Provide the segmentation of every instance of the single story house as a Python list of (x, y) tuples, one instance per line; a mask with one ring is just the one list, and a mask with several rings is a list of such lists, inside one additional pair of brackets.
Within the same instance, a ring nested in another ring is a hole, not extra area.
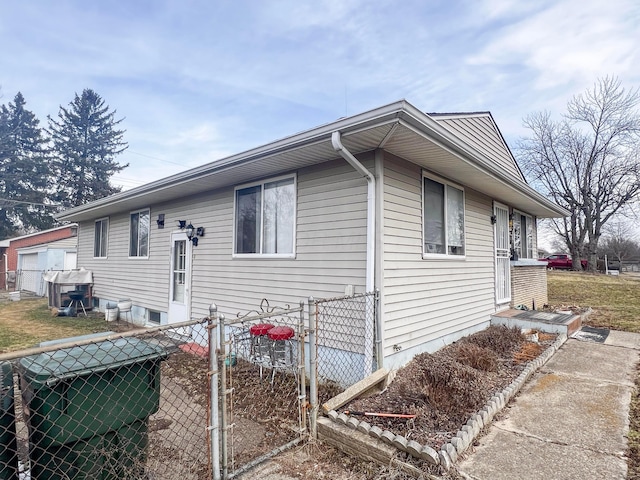
[[(152, 324), (165, 324), (208, 315), (209, 304), (214, 301), (222, 312), (254, 311), (263, 297), (278, 305), (293, 304), (308, 297), (335, 297), (350, 292), (380, 291), (379, 327), (384, 367), (400, 366), (419, 352), (430, 351), (489, 325), (490, 314), (517, 304), (546, 303), (546, 269), (536, 259), (536, 218), (561, 217), (568, 213), (527, 184), (490, 113), (426, 114), (406, 101), (399, 101), (288, 137), (61, 213), (57, 219), (79, 223), (78, 264), (93, 272), (96, 306), (103, 309), (105, 302), (128, 298), (133, 302), (133, 316)], [(186, 235), (192, 225), (194, 241)]]
[(0, 241), (0, 253), (2, 261), (0, 280), (0, 289), (28, 291), (40, 295), (44, 295), (46, 290), (42, 276), (45, 271), (54, 270), (68, 270), (76, 268), (77, 232), (77, 224), (69, 224), (50, 229)]

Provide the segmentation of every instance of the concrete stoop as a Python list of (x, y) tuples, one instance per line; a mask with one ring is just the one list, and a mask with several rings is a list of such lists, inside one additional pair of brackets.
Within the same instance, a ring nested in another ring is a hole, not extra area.
[[(381, 370), (350, 388), (351, 393), (338, 400), (338, 396), (328, 402), (324, 406), (327, 417), (318, 419), (318, 434), (321, 439), (350, 455), (386, 466), (391, 464), (416, 477), (426, 474), (413, 466), (397, 460), (396, 455), (400, 450), (445, 472), (450, 470), (461, 454), (467, 450), (484, 427), (490, 425), (495, 415), (507, 405), (510, 399), (518, 393), (525, 383), (540, 367), (546, 363), (567, 340), (567, 334), (561, 333), (553, 344), (549, 347), (536, 359), (528, 363), (520, 375), (509, 385), (490, 399), (486, 406), (471, 416), (455, 435), (437, 451), (427, 445), (422, 445), (417, 442), (357, 419), (344, 413), (338, 413), (335, 409), (339, 408), (357, 396), (356, 391), (370, 390), (373, 384), (383, 381)], [(427, 476), (434, 479), (439, 477)]]
[(591, 312), (591, 309), (579, 315), (572, 313), (560, 313), (546, 312), (534, 310), (527, 310), (509, 309), (492, 314), (490, 321), (491, 325), (503, 325), (509, 327), (517, 327), (523, 329), (530, 329), (537, 330), (549, 333), (563, 334), (569, 337), (580, 329), (583, 323)]

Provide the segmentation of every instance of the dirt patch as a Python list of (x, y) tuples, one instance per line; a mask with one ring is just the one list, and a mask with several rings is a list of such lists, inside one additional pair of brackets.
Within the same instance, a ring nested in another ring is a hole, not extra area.
[(261, 378), (259, 366), (239, 359), (228, 371), (228, 383), (232, 389), (232, 393), (229, 408), (234, 426), (231, 432), (233, 441), (233, 464), (236, 468), (291, 441), (299, 436), (298, 384), (294, 375), (289, 372), (276, 372), (272, 379), (270, 370), (264, 369)]
[[(227, 388), (230, 392), (227, 407), (232, 428), (228, 431), (233, 445), (228, 461), (231, 472), (246, 463), (283, 445), (299, 436), (298, 384), (295, 376), (288, 371), (278, 371), (272, 378), (270, 369), (263, 369), (262, 378), (259, 366), (239, 359), (233, 366), (225, 365), (227, 377)], [(153, 440), (158, 445), (189, 445), (189, 455), (195, 455), (194, 463), (206, 461), (206, 439), (204, 426), (207, 418), (208, 379), (206, 373), (208, 369), (208, 360), (190, 353), (175, 351), (162, 365), (162, 389), (163, 395), (160, 411), (151, 418), (152, 430), (157, 430)], [(174, 407), (186, 404), (193, 406), (184, 413), (194, 418), (185, 419), (185, 424), (181, 425)], [(200, 478), (193, 472), (180, 472), (180, 478)], [(182, 439), (174, 438), (178, 434), (190, 437)], [(218, 369), (224, 368), (221, 362)]]

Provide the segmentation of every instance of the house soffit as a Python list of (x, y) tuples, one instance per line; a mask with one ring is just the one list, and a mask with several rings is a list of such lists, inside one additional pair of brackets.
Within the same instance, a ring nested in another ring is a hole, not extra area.
[(265, 177), (277, 175), (340, 158), (331, 145), (331, 132), (341, 131), (343, 145), (355, 155), (382, 147), (391, 153), (503, 202), (539, 217), (560, 216), (560, 210), (523, 182), (506, 178), (488, 158), (462, 142), (435, 121), (406, 102), (402, 101), (388, 106), (306, 132), (154, 182), (62, 213), (58, 219), (78, 221), (90, 220), (143, 207), (149, 207), (181, 198), (200, 194)]
[(385, 150), (397, 156), (416, 164), (425, 169), (433, 172), (509, 205), (541, 218), (556, 217), (561, 216), (558, 212), (546, 205), (541, 195), (522, 181), (519, 185), (507, 182), (495, 173), (475, 162), (471, 162), (458, 152), (430, 138), (424, 136), (409, 125), (400, 125), (395, 131), (393, 136), (385, 145)]
[[(89, 220), (133, 209), (160, 204), (188, 196), (194, 196), (215, 190), (267, 177), (274, 176), (340, 158), (333, 148), (330, 135), (311, 144), (256, 157), (233, 165), (226, 166), (181, 179), (161, 188), (138, 194), (123, 195), (121, 200), (110, 196), (111, 201), (101, 205), (97, 204), (94, 209), (86, 209), (70, 217), (75, 221)], [(343, 145), (353, 153), (363, 153), (377, 148), (393, 127), (390, 122), (376, 127), (345, 134), (343, 138)]]

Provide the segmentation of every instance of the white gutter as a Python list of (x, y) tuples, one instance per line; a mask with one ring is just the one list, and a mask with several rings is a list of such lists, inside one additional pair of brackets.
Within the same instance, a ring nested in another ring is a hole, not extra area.
[[(331, 136), (332, 146), (354, 169), (365, 177), (368, 183), (367, 198), (367, 245), (365, 287), (367, 293), (372, 293), (375, 289), (375, 250), (376, 240), (375, 236), (376, 226), (376, 183), (375, 176), (342, 145), (340, 131), (334, 131)], [(369, 353), (373, 351), (373, 339), (374, 327), (378, 332), (377, 367), (381, 369), (383, 361), (383, 357), (381, 349), (381, 329), (378, 321), (376, 325), (375, 316), (366, 322), (365, 335), (365, 375), (370, 375), (372, 368), (372, 359)], [(368, 309), (369, 312), (373, 312), (373, 302)]]

